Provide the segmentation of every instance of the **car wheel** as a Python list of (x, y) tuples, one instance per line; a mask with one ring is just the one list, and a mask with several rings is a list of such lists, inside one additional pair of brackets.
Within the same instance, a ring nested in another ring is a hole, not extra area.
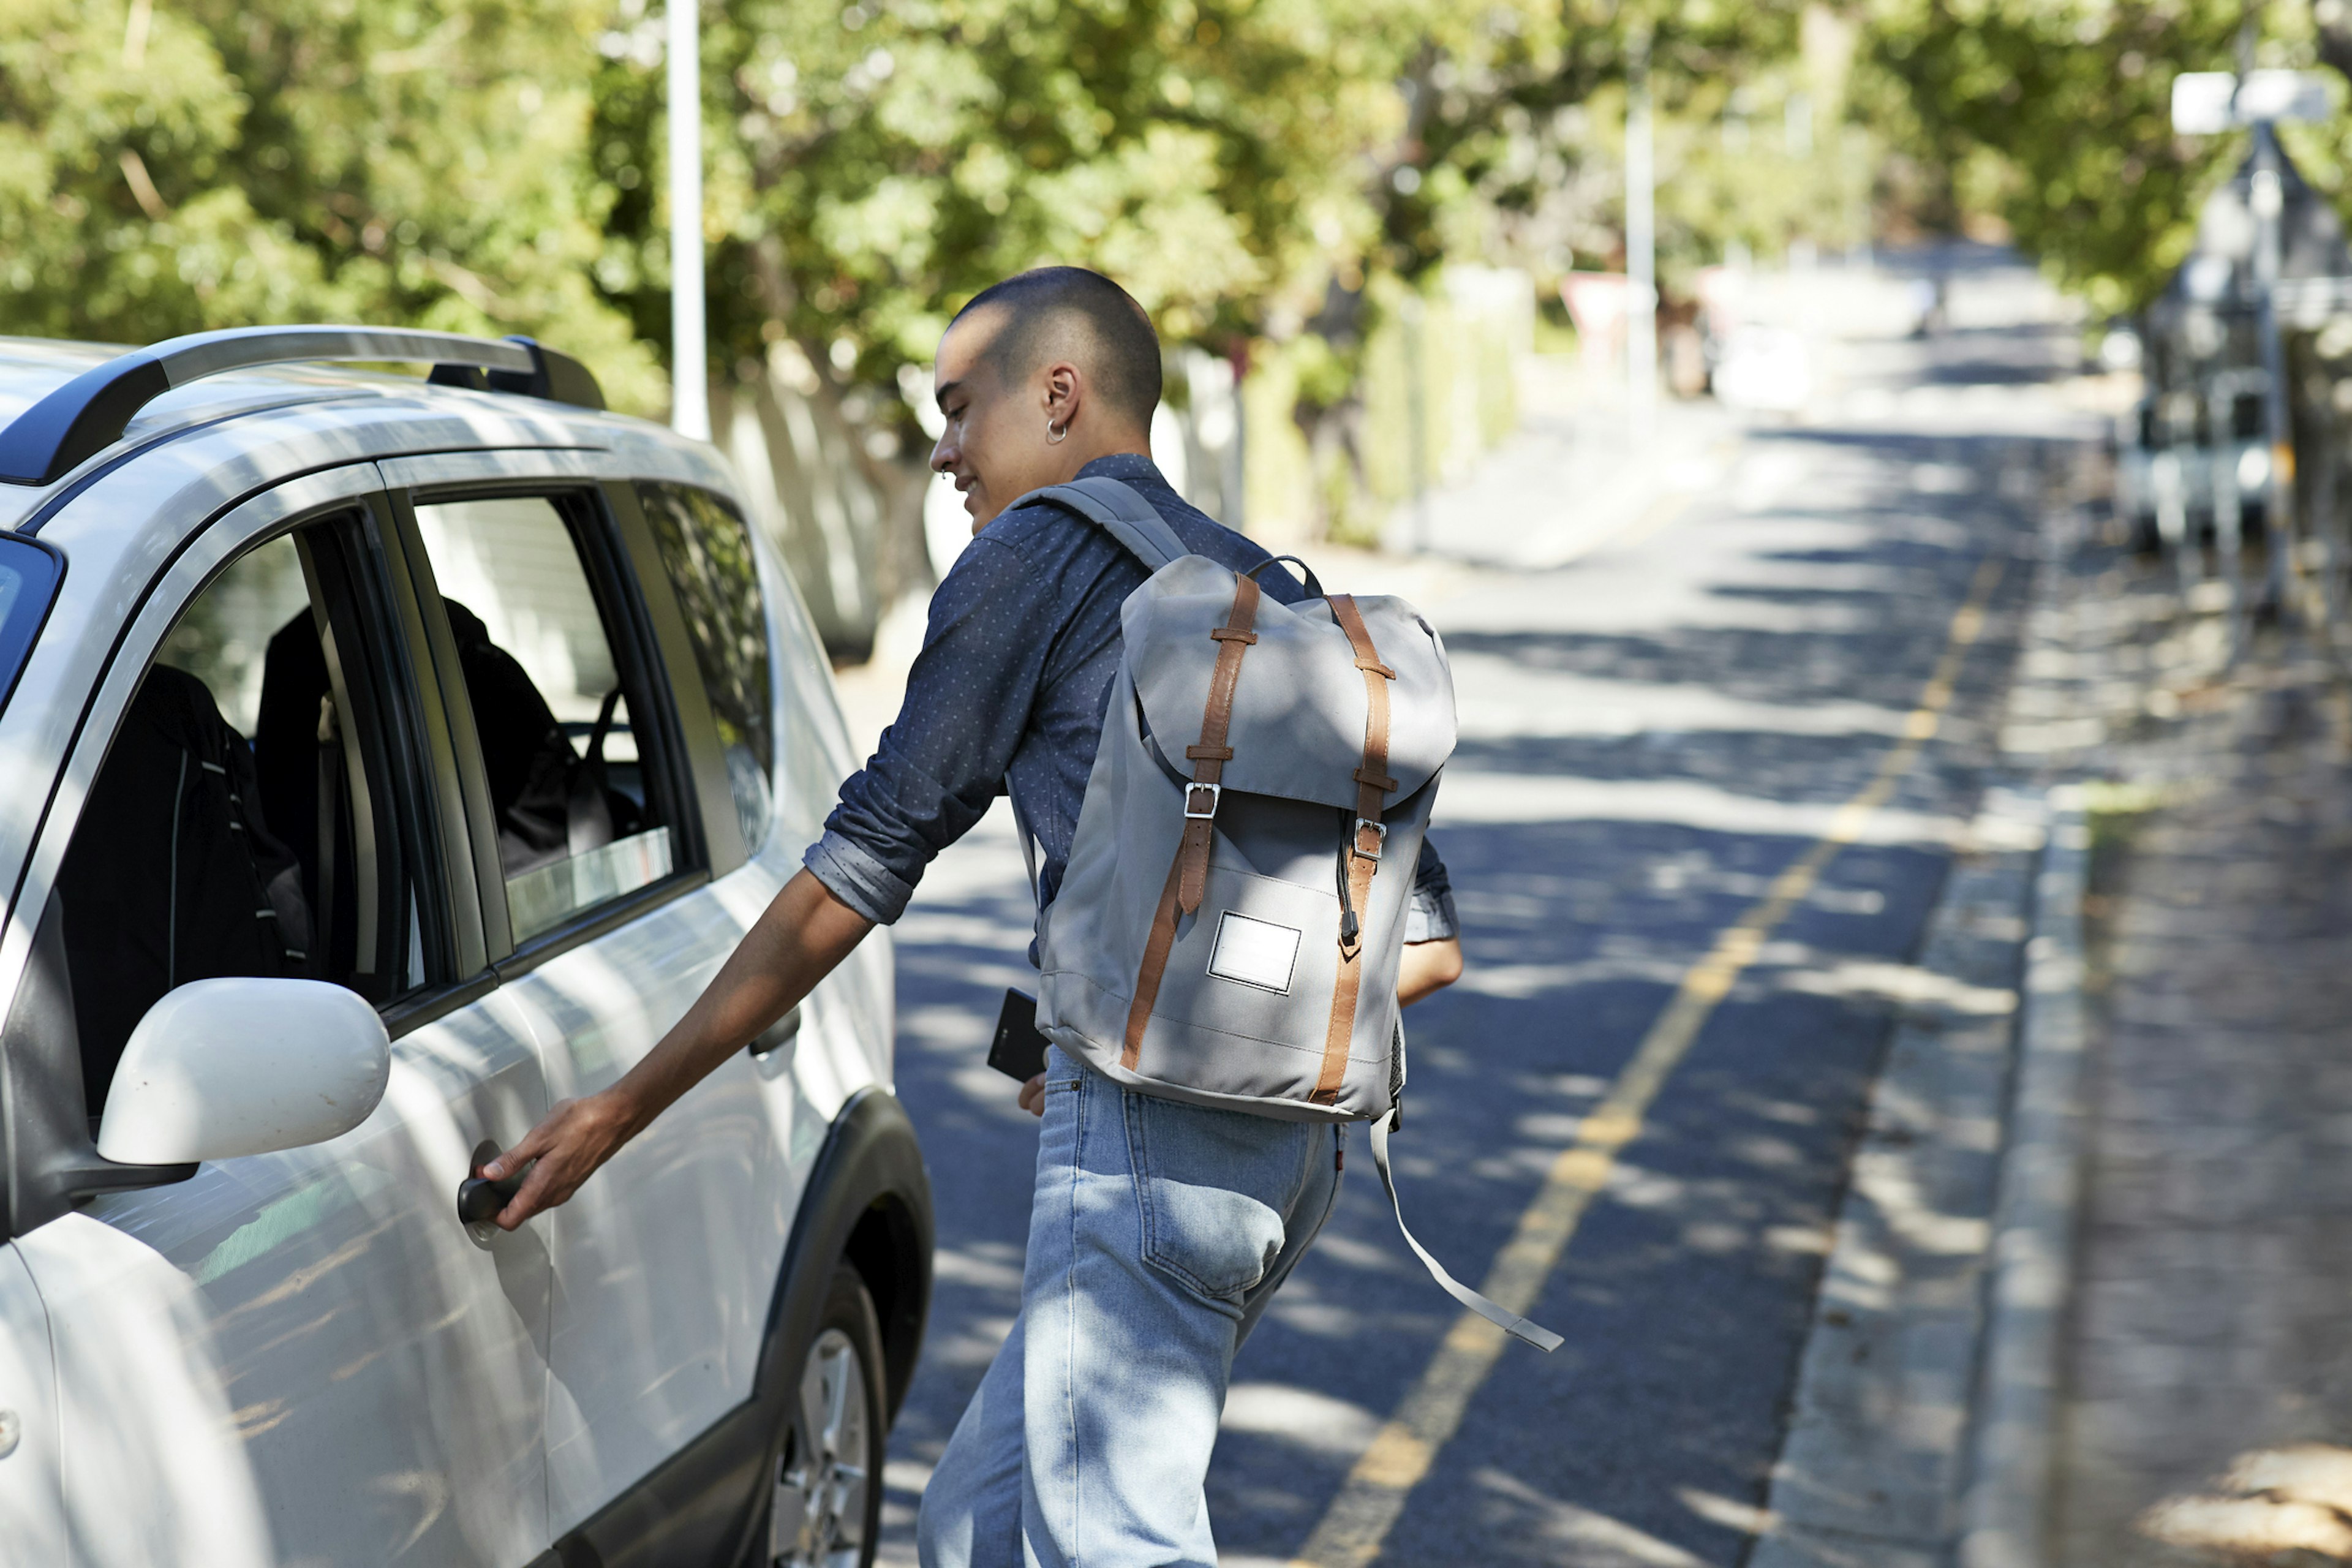
[(859, 1274), (845, 1262), (835, 1267), (822, 1319), (804, 1354), (776, 1468), (770, 1534), (770, 1560), (775, 1568), (865, 1568), (872, 1563), (878, 1535), (885, 1444), (882, 1389), (883, 1351), (877, 1314)]

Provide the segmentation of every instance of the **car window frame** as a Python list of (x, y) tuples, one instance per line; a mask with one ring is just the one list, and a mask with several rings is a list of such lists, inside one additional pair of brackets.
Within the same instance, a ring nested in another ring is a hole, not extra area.
[[(402, 624), (387, 545), (389, 510), (385, 493), (377, 490), (348, 512), (329, 511), (297, 523), (288, 533), (348, 518), (354, 523), (337, 542), (343, 558), (325, 555), (315, 540), (296, 539), (316, 616), (323, 605), (334, 640), (327, 662), (340, 700), (352, 703), (364, 684), (364, 701), (374, 713), (355, 715), (355, 721), (376, 728), (384, 751), (390, 814), (402, 824), (425, 976), (415, 989), (392, 994), (375, 1006), (394, 1035), (417, 1026), (418, 1014), (440, 1004), (466, 977), (449, 876), (451, 825), (437, 808), (423, 761), (429, 755), (424, 686)], [(378, 931), (399, 920), (398, 889), (383, 886), (378, 869)], [(348, 626), (334, 623), (338, 613), (349, 618)], [(372, 797), (377, 781), (365, 783)]]
[[(419, 924), (427, 945), (427, 977), (416, 990), (373, 1003), (394, 1038), (457, 1005), (450, 996), (474, 981), (458, 940), (459, 887), (452, 877), (452, 820), (441, 809), (424, 809), (430, 792), (418, 790), (420, 759), (432, 754), (435, 696), (415, 662), (400, 605), (404, 586), (393, 541), (391, 496), (375, 464), (368, 462), (300, 477), (225, 506), (186, 532), (156, 569), (121, 624), (103, 666), (87, 692), (64, 764), (52, 778), (53, 789), (76, 772), (84, 797), (111, 752), (114, 734), (179, 618), (236, 563), (268, 543), (344, 515), (358, 519), (363, 531), (346, 609), (361, 615), (345, 650), (340, 634), (334, 658), (348, 688), (353, 660), (374, 677), (371, 700), (383, 704), (383, 722), (397, 732), (385, 748), (394, 812), (408, 816), (404, 837), (413, 846)], [(363, 469), (367, 482), (334, 495), (297, 502), (235, 543), (151, 626), (156, 605), (188, 556), (226, 520), (257, 504)], [(38, 831), (41, 907), (53, 894), (71, 830), (58, 838), (53, 799)], [(81, 752), (94, 723), (109, 726), (104, 743), (84, 772)], [(315, 593), (310, 548), (300, 541), (307, 585)], [(138, 659), (137, 676), (118, 684), (127, 656)], [(17, 901), (34, 889), (29, 876)]]
[[(538, 474), (437, 479), (423, 474), (388, 492), (412, 598), (420, 617), (440, 689), (441, 716), (472, 847), (473, 879), (488, 968), (499, 981), (522, 973), (708, 884), (712, 879), (704, 806), (681, 728), (671, 673), (604, 482), (583, 475)], [(644, 738), (639, 742), (648, 796), (658, 796), (671, 837), (672, 870), (659, 879), (595, 905), (520, 942), (514, 941), (485, 764), (449, 621), (416, 519), (417, 506), (496, 499), (539, 499), (551, 502), (573, 540), (629, 703), (633, 729), (644, 725), (657, 755), (646, 760)], [(642, 719), (635, 697), (641, 691), (646, 700)]]
[[(103, 1161), (86, 1130), (102, 1112), (81, 1080), (78, 1052), (34, 1053), (73, 1060), (30, 1059), (27, 1042), (13, 1037), (41, 927), (51, 909), (66, 852), (138, 690), (184, 614), (235, 563), (276, 540), (342, 515), (359, 519), (370, 550), (358, 576), (376, 612), (401, 620), (397, 554), (387, 548), (391, 510), (383, 476), (373, 462), (362, 461), (299, 476), (228, 500), (181, 533), (149, 574), (116, 626), (103, 658), (79, 684), (77, 713), (41, 788), (44, 793), (20, 876), (7, 905), (7, 950), (22, 949), (25, 967), (0, 977), (0, 994), (12, 998), (0, 1034), (0, 1068), (7, 1077), (5, 1162), (0, 1167), (0, 1238), (23, 1234), (71, 1207), (76, 1194), (175, 1178)], [(427, 977), (421, 988), (376, 1005), (393, 1039), (476, 998), (496, 984), (495, 973), (464, 973), (452, 949), (460, 905), (454, 898), (450, 831), (464, 826), (437, 809), (419, 810), (432, 794), (392, 784), (392, 810), (411, 812), (403, 835), (412, 848), (420, 932), (428, 943)], [(391, 767), (415, 777), (436, 724), (434, 689), (418, 679), (408, 638), (361, 633), (352, 654), (404, 699), (389, 705), (404, 733), (386, 745)], [(184, 589), (173, 584), (191, 555), (218, 539), (223, 525), (258, 509), (264, 512)], [(59, 811), (60, 799), (76, 799), (68, 822)]]

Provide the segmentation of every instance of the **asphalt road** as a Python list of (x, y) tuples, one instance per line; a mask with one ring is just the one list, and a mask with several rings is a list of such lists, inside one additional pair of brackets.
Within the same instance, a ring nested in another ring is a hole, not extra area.
[[(1463, 740), (1441, 792), (1435, 836), (1454, 874), (1470, 968), (1460, 984), (1407, 1016), (1413, 1069), (1397, 1162), (1415, 1230), (1466, 1279), (1479, 1279), (1692, 969), (1831, 828), (1902, 739), (1972, 588), (1987, 611), (1932, 740), (1739, 972), (1616, 1157), (1530, 1314), (1568, 1337), (1549, 1357), (1514, 1343), (1469, 1392), (1458, 1429), (1386, 1496), (1397, 1510), (1377, 1561), (1401, 1564), (1738, 1564), (1753, 1540), (1852, 1144), (1954, 836), (1987, 784), (2042, 512), (2070, 480), (2088, 422), (2059, 392), (2077, 351), (2026, 275), (1969, 256), (1952, 287), (1953, 330), (1926, 343), (1868, 335), (1825, 350), (1824, 389), (1803, 420), (1748, 425), (1712, 410), (1670, 411), (1651, 485), (1616, 483), (1606, 516), (1583, 504), (1625, 445), (1570, 423), (1533, 429), (1433, 521), (1433, 537), (1468, 559), (1366, 565), (1365, 590), (1408, 592), (1445, 636), (1462, 701)], [(994, 820), (938, 864), (900, 930), (900, 1089), (924, 1137), (940, 1205), (940, 1285), (925, 1362), (893, 1439), (885, 1561), (910, 1563), (913, 1500), (1016, 1309), (1035, 1127), (981, 1058), (1003, 985), (1027, 982), (1028, 895), (1011, 835)], [(1297, 1554), (1459, 1317), (1404, 1249), (1365, 1158), (1354, 1162), (1332, 1223), (1243, 1353), (1208, 1489), (1228, 1568), (1263, 1568)], [(1832, 331), (1856, 298), (1857, 282), (1822, 293)]]

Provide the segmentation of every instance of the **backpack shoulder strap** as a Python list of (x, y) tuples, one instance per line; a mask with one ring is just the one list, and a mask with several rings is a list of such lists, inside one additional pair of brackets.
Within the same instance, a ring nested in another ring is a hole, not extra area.
[(1046, 500), (1061, 505), (1101, 527), (1151, 572), (1192, 552), (1140, 493), (1120, 480), (1097, 475), (1035, 490), (1013, 504), (1018, 505), (1033, 500)]

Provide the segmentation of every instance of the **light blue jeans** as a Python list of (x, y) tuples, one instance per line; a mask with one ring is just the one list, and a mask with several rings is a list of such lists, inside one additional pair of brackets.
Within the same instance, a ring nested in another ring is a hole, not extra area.
[(951, 1436), (923, 1497), (917, 1530), (923, 1568), (1213, 1568), (1217, 1559), (1202, 1489), (1234, 1355), (1273, 1294), (1321, 1228), (1338, 1190), (1339, 1129), (1197, 1107), (1129, 1091), (1051, 1049), (1020, 1316)]

